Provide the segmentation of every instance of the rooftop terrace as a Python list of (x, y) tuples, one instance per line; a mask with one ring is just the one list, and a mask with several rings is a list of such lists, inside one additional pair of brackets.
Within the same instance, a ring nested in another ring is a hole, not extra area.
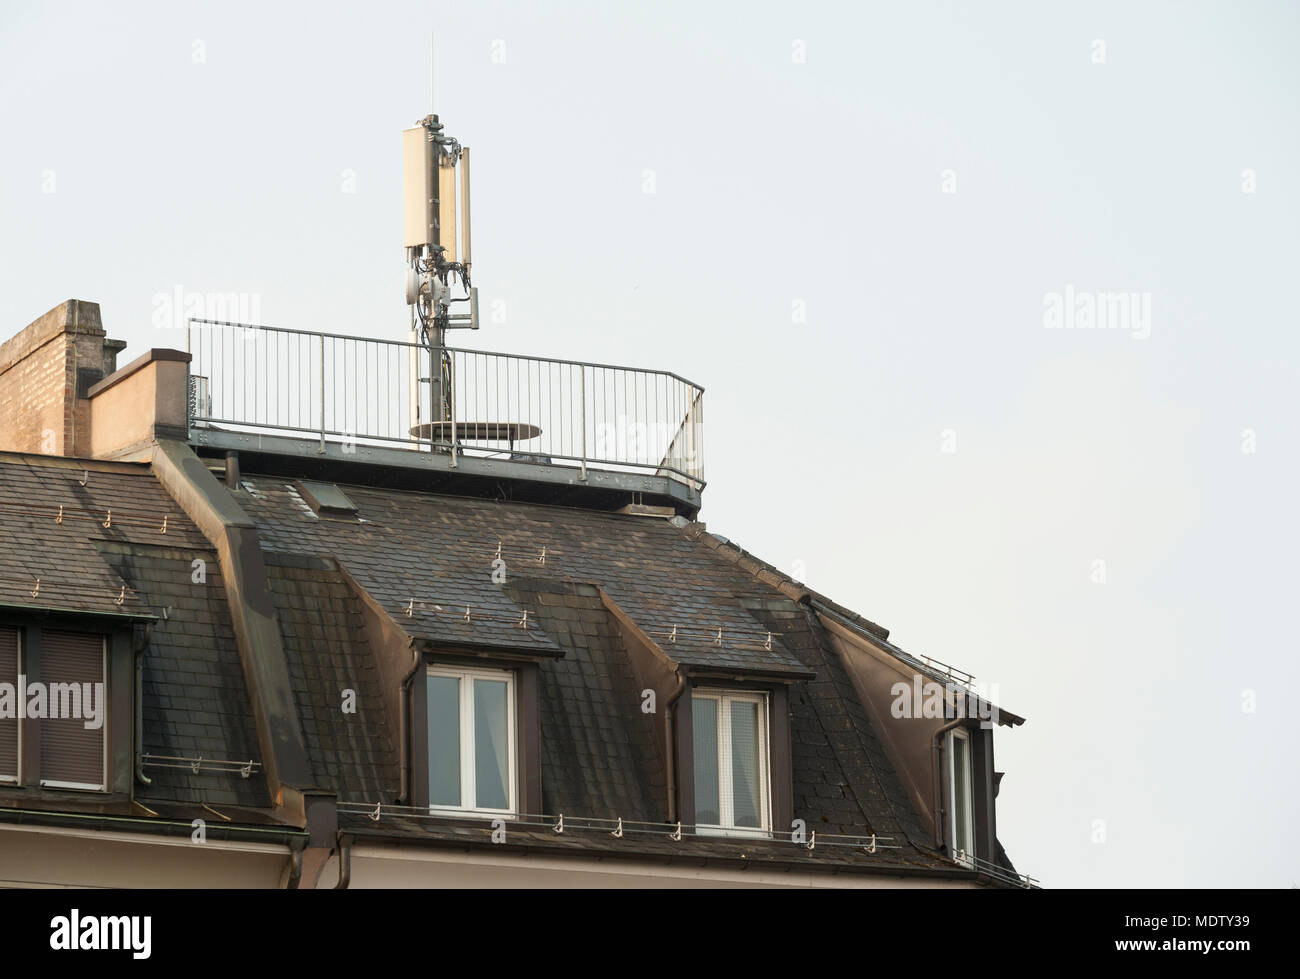
[[(703, 388), (672, 372), (454, 348), (433, 349), (422, 344), (194, 318), (188, 324), (190, 442), (202, 452), (236, 451), (255, 460), (260, 472), (276, 472), (277, 457), (293, 457), (300, 472), (303, 458), (318, 457), (322, 473), (362, 464), (387, 466), (395, 482), (434, 488), (456, 479), (458, 489), (548, 501), (616, 508), (630, 504), (668, 506), (688, 516), (699, 510), (703, 485)], [(440, 418), (433, 407), (435, 366), (440, 359), (442, 386), (450, 392)]]

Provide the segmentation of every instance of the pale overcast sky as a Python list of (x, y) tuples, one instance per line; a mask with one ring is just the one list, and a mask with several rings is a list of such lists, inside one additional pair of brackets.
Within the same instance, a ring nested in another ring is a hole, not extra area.
[[(1017, 867), (1051, 886), (1286, 886), (1300, 885), (1300, 796), (1289, 702), (1300, 680), (1293, 614), (1300, 535), (1296, 405), (1300, 356), (1293, 288), (1300, 259), (1300, 8), (1294, 3), (645, 3), (32, 3), (4, 0), (0, 8), (0, 331), (5, 337), (70, 296), (100, 302), (109, 334), (128, 340), (127, 359), (152, 346), (184, 347), (184, 333), (154, 327), (155, 298), (174, 290), (249, 294), (267, 324), (404, 340), (400, 132), (429, 111), (428, 33), (438, 33), (437, 108), (450, 132), (474, 148), (474, 272), (484, 300), (507, 314), (469, 341), (482, 348), (672, 369), (706, 386), (708, 526), (890, 629), (898, 644), (971, 670), (1028, 724), (998, 733), (999, 833)], [(1115, 329), (1048, 329), (1052, 312), (1106, 293), (1131, 293), (1130, 320)]]

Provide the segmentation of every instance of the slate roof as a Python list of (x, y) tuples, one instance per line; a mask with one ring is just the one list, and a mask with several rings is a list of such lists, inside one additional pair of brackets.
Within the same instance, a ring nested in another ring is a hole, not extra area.
[(808, 609), (787, 600), (785, 609), (777, 601), (754, 613), (773, 628), (781, 628), (805, 665), (816, 675), (805, 684), (796, 685), (791, 692), (794, 812), (816, 814), (821, 829), (826, 833), (850, 835), (862, 832), (864, 814), (870, 831), (889, 837), (925, 840), (925, 832), (882, 743), (824, 629)]
[[(454, 497), (349, 485), (342, 487), (358, 508), (360, 522), (316, 517), (291, 484), (275, 478), (247, 476), (238, 501), (257, 523), (263, 545), (270, 550), (333, 555), (413, 635), (435, 641), (462, 641), (489, 647), (519, 649), (521, 634), (540, 650), (559, 652), (548, 638), (516, 627), (524, 609), (491, 577), (499, 544), (507, 578), (512, 574), (553, 580), (597, 582), (640, 627), (657, 639), (680, 629), (672, 654), (682, 663), (736, 671), (804, 675), (806, 669), (777, 635), (770, 650), (737, 647), (727, 637), (764, 640), (764, 631), (743, 605), (743, 598), (768, 598), (772, 590), (741, 568), (718, 558), (666, 521), (572, 508)], [(712, 644), (717, 629), (723, 630), (723, 647)], [(414, 598), (416, 614), (407, 620), (404, 612)], [(466, 606), (472, 610), (468, 627), (461, 617)], [(440, 605), (446, 615), (426, 611)]]
[(537, 609), (540, 627), (565, 650), (564, 657), (539, 664), (543, 808), (546, 813), (581, 813), (596, 817), (622, 817), (632, 820), (662, 820), (665, 778), (656, 752), (652, 716), (628, 707), (641, 701), (619, 630), (604, 606), (594, 584), (518, 580), (506, 589), (518, 603)]
[[(663, 765), (657, 757), (649, 717), (616, 705), (636, 702), (630, 663), (618, 630), (599, 598), (599, 587), (673, 658), (694, 667), (797, 676), (791, 695), (794, 811), (822, 836), (889, 837), (899, 850), (882, 848), (870, 859), (881, 864), (951, 868), (951, 863), (935, 853), (884, 748), (820, 622), (787, 594), (695, 525), (605, 512), (343, 485), (361, 520), (332, 520), (312, 514), (291, 484), (279, 478), (247, 475), (236, 497), (256, 523), (269, 562), (290, 554), (326, 556), (354, 578), (412, 635), (434, 642), (464, 642), (517, 651), (523, 633), (516, 622), (526, 608), (539, 636), (560, 655), (540, 658), (543, 806), (547, 812), (662, 823), (666, 816)], [(384, 824), (390, 832), (431, 840), (478, 839), (484, 829), (394, 815)], [(438, 616), (405, 615), (412, 598), (449, 608), (471, 605), (471, 627), (453, 634), (438, 627)], [(675, 842), (679, 853), (718, 854), (718, 839)], [(498, 543), (507, 576), (504, 585), (492, 581)], [(342, 795), (344, 802), (372, 804), (393, 796)], [(528, 845), (572, 847), (542, 832)], [(772, 851), (790, 860), (789, 843), (777, 842)], [(680, 638), (669, 645), (664, 638), (676, 624)], [(720, 626), (725, 640), (720, 648), (710, 639)], [(853, 858), (829, 846), (825, 851), (853, 863)], [(753, 842), (736, 851), (755, 853)], [(760, 641), (771, 633), (772, 649)]]
[[(826, 632), (791, 581), (690, 523), (605, 512), (349, 485), (342, 487), (359, 511), (356, 519), (316, 515), (287, 480), (251, 474), (233, 496), (256, 523), (314, 787), (333, 791), (344, 804), (339, 825), (352, 835), (489, 846), (483, 824), (389, 813), (376, 823), (356, 808), (399, 796), (398, 753), (353, 580), (409, 635), (430, 646), (520, 650), (538, 655), (542, 808), (576, 818), (622, 818), (640, 827), (620, 841), (594, 829), (555, 834), (548, 826), (512, 825), (510, 844), (537, 850), (635, 853), (653, 858), (734, 860), (740, 864), (951, 873), (955, 865), (935, 851)], [(216, 552), (145, 466), (0, 454), (0, 603), (153, 617), (144, 661), (144, 750), (159, 755), (262, 760)], [(651, 717), (625, 707), (639, 697), (623, 635), (601, 592), (674, 659), (696, 670), (798, 679), (790, 688), (794, 812), (825, 841), (812, 851), (783, 840), (667, 839), (666, 776)], [(137, 792), (143, 802), (268, 809), (264, 778), (150, 767), (151, 784)], [(891, 842), (874, 853), (832, 839), (873, 835)], [(357, 714), (339, 709), (343, 690), (356, 691)], [(194, 580), (195, 561), (204, 563), (205, 579)], [(38, 598), (29, 595), (36, 576), (43, 578)], [(883, 640), (885, 630), (858, 619)]]
[[(207, 548), (208, 543), (144, 467), (84, 462), (0, 452), (0, 602), (51, 609), (62, 608), (113, 615), (150, 615), (149, 601), (130, 587), (108, 564), (97, 549), (97, 542), (166, 544)], [(160, 532), (166, 519), (167, 534)]]
[[(397, 749), (391, 739), (377, 672), (362, 624), (358, 599), (331, 560), (282, 553), (266, 555), (268, 578), (288, 662), (290, 678), (308, 750), (308, 760), (317, 787), (333, 789), (342, 798), (393, 798), (401, 792)], [(344, 691), (352, 691), (352, 712), (343, 710)]]
[[(144, 753), (157, 756), (236, 761), (261, 761), (261, 754), (216, 553), (206, 548), (167, 548), (149, 544), (100, 544), (105, 560), (156, 609), (160, 617), (153, 623), (148, 645), (142, 657)], [(139, 788), (138, 797), (147, 802), (191, 802), (259, 808), (270, 806), (264, 778), (251, 773), (248, 779), (232, 772), (204, 771), (195, 772), (179, 767), (145, 766), (151, 784)], [(204, 562), (205, 583), (193, 582), (195, 560)]]
[[(260, 761), (260, 753), (216, 554), (197, 527), (155, 479), (147, 465), (82, 461), (0, 452), (0, 604), (103, 615), (133, 615), (152, 620), (149, 644), (143, 655), (144, 753), (173, 757)], [(181, 802), (261, 808), (269, 805), (264, 779), (226, 773), (146, 766), (151, 783), (137, 793), (146, 802)], [(195, 561), (202, 561), (203, 581), (195, 582)], [(35, 598), (32, 593), (37, 575), (42, 584)]]

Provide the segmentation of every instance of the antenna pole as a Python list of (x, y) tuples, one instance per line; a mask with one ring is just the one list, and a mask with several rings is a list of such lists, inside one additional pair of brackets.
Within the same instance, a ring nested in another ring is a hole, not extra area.
[[(440, 422), (446, 419), (446, 403), (449, 395), (443, 370), (445, 339), (445, 316), (434, 303), (429, 321), (428, 340), (430, 347), (430, 381), (433, 412), (431, 421)], [(431, 267), (442, 260), (441, 242), (442, 232), (439, 226), (440, 208), (439, 170), (441, 153), (440, 144), (436, 139), (430, 156), (429, 189), (429, 201), (433, 234), (432, 246), (428, 251)], [(435, 34), (430, 32), (430, 115), (428, 119), (431, 138), (440, 131), (436, 111), (435, 79), (436, 75)], [(450, 435), (454, 444), (455, 435), (454, 430)]]
[[(457, 140), (447, 134), (436, 112), (435, 35), (430, 32), (429, 114), (403, 133), (404, 228), (408, 262), (406, 296), (419, 328), (412, 331), (430, 360), (427, 379), (417, 368), (414, 384), (430, 384), (430, 417), (426, 420), (436, 427), (452, 420), (454, 389), (453, 365), (447, 351), (447, 331), (452, 328), (478, 328), (477, 293), (470, 283), (469, 191), (468, 154)], [(468, 315), (453, 316), (450, 311), (454, 303), (468, 303)], [(457, 175), (460, 179), (460, 221), (457, 208)], [(412, 397), (412, 412), (418, 410), (420, 398)], [(453, 455), (456, 432), (450, 432)], [(457, 255), (458, 236), (464, 253)], [(457, 289), (465, 295), (452, 295)]]

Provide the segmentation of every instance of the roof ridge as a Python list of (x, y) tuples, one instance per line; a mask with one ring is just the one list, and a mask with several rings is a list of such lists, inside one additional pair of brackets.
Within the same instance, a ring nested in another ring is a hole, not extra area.
[(123, 474), (128, 475), (151, 475), (151, 465), (148, 461), (136, 462), (53, 455), (36, 452), (26, 452), (10, 450), (0, 450), (0, 464), (16, 465), (21, 464), (53, 469), (64, 469), (77, 472), (86, 471)]

